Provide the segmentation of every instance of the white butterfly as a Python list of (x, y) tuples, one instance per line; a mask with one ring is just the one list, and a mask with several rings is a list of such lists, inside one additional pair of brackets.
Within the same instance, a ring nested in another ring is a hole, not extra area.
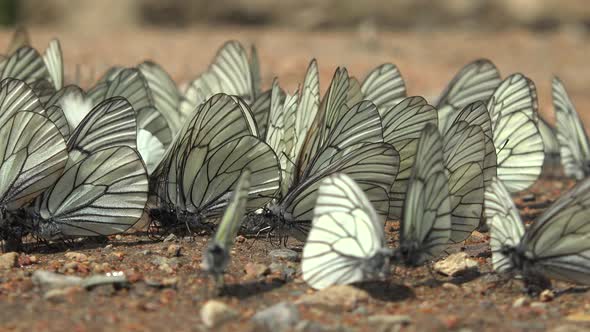
[(312, 226), (303, 250), (302, 263), (301, 267), (304, 280), (313, 288), (320, 289), (337, 284), (346, 284), (378, 278), (386, 273), (388, 269), (391, 250), (385, 246), (383, 221), (377, 214), (363, 190), (348, 176), (344, 174), (335, 174), (323, 179), (319, 187), (316, 205), (313, 214)]
[(506, 188), (500, 180), (496, 179), (486, 190), (485, 196), (485, 212), (491, 227), (491, 237), (492, 259), (494, 270), (499, 273), (514, 273), (519, 274), (523, 277), (525, 284), (530, 291), (537, 292), (550, 286), (549, 278), (587, 285), (590, 284), (590, 243), (588, 239), (590, 235), (590, 226), (587, 203), (590, 199), (590, 181), (584, 180), (552, 204), (530, 227), (526, 229)]
[(563, 84), (558, 78), (554, 78), (552, 84), (553, 101), (557, 123), (556, 127), (560, 153), (565, 175), (580, 180), (586, 177), (590, 174), (590, 143), (584, 127), (575, 108), (568, 95)]

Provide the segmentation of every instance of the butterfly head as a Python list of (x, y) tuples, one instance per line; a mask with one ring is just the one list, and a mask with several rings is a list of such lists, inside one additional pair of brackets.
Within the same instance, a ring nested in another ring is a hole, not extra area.
[(216, 243), (212, 242), (206, 248), (204, 254), (204, 258), (202, 264), (202, 268), (210, 273), (215, 276), (218, 276), (223, 274), (229, 262), (229, 253), (223, 247)]
[(390, 269), (390, 261), (393, 254), (392, 250), (386, 248), (382, 248), (375, 253), (371, 258), (363, 262), (362, 269), (367, 275), (382, 279), (388, 277)]
[(422, 254), (419, 246), (417, 242), (411, 241), (404, 241), (400, 245), (394, 253), (393, 256), (394, 261), (400, 264), (410, 267), (414, 267), (420, 265), (422, 262)]

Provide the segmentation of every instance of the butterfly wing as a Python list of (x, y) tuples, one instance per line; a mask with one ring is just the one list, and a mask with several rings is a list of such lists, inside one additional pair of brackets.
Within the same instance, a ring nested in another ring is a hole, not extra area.
[(312, 227), (307, 241), (303, 249), (302, 268), (303, 278), (312, 288), (321, 289), (337, 284), (347, 284), (362, 281), (372, 277), (378, 271), (371, 271), (365, 268), (366, 262), (372, 258), (384, 245), (383, 223), (379, 219), (369, 200), (361, 188), (349, 177), (343, 174), (336, 174), (324, 179), (321, 183), (317, 197), (317, 202), (313, 215)]
[(399, 153), (400, 157), (400, 166), (399, 173), (390, 191), (390, 207), (389, 218), (394, 219), (399, 219), (402, 214), (402, 209), (406, 195), (409, 179), (411, 175), (412, 167), (415, 161), (417, 146), (421, 132), (425, 125), (429, 123), (436, 124), (437, 120), (436, 110), (425, 101), (423, 97), (407, 97), (383, 114), (383, 135), (384, 141), (394, 146)]
[(451, 206), (451, 242), (456, 243), (467, 239), (479, 224), (482, 215), (484, 195), (484, 184), (483, 165), (485, 154), (485, 143), (483, 130), (478, 125), (470, 126), (467, 122), (457, 121), (451, 126), (443, 138), (444, 155), (449, 184), (448, 184)]
[(63, 60), (63, 56), (60, 43), (58, 39), (53, 39), (50, 43), (43, 57), (44, 62), (51, 80), (55, 89), (58, 90), (62, 88), (64, 83), (64, 75)]
[(517, 210), (507, 189), (499, 179), (494, 178), (491, 183), (486, 189), (485, 196), (485, 215), (491, 229), (491, 240), (490, 244), (492, 252), (492, 261), (494, 270), (500, 273), (511, 271), (514, 267), (509, 256), (505, 253), (505, 249), (516, 248), (520, 243), (525, 231), (524, 225), (521, 220)]
[(451, 234), (451, 206), (447, 176), (445, 175), (442, 139), (435, 124), (427, 124), (423, 129), (418, 142), (416, 157), (409, 182), (407, 196), (404, 205), (400, 236), (400, 247), (412, 247), (416, 250), (405, 260), (412, 265), (418, 265), (428, 260), (435, 258), (447, 247)]
[(71, 165), (50, 189), (43, 195), (41, 204), (38, 212), (42, 219), (40, 227), (40, 235), (51, 239), (55, 234), (48, 234), (43, 231), (56, 225), (60, 236), (69, 237), (108, 235), (124, 232), (136, 223), (142, 215), (147, 201), (148, 187), (147, 173), (140, 156), (134, 149), (122, 146), (95, 151), (85, 158)]
[(62, 173), (67, 161), (67, 154), (65, 142), (56, 126), (46, 117), (38, 113), (26, 111), (19, 111), (0, 121), (0, 165), (0, 205), (4, 208), (12, 209), (19, 208), (32, 200), (53, 184)]
[(558, 78), (553, 78), (552, 85), (553, 103), (554, 105), (557, 123), (557, 137), (562, 163), (566, 176), (581, 179), (590, 174), (590, 144), (586, 132), (577, 112), (567, 93), (563, 84)]
[(446, 88), (436, 104), (438, 110), (439, 128), (442, 133), (446, 132), (456, 117), (458, 112), (471, 103), (478, 101), (487, 101), (494, 91), (502, 81), (498, 70), (492, 62), (486, 59), (478, 59), (468, 64), (459, 71)]
[(588, 241), (590, 234), (590, 224), (588, 220), (588, 203), (590, 199), (590, 181), (584, 180), (564, 194), (545, 211), (538, 220), (528, 228), (525, 234), (522, 245), (527, 255), (543, 273), (547, 277), (586, 285), (590, 284), (590, 245)]
[(367, 76), (363, 82), (361, 89), (363, 95), (363, 99), (372, 101), (382, 112), (390, 109), (406, 97), (406, 89), (404, 81), (398, 68), (393, 64), (389, 63), (385, 63), (372, 70)]

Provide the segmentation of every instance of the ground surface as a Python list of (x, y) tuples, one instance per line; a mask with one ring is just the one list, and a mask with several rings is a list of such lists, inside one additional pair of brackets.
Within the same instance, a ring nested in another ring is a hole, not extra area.
[[(564, 31), (543, 35), (520, 31), (495, 33), (439, 31), (379, 34), (375, 40), (367, 39), (356, 33), (298, 33), (279, 31), (225, 28), (178, 31), (123, 31), (107, 34), (35, 29), (32, 33), (34, 44), (43, 48), (52, 36), (60, 36), (70, 76), (77, 63), (89, 79), (113, 64), (131, 65), (148, 58), (161, 63), (179, 83), (192, 78), (205, 68), (218, 47), (228, 38), (257, 43), (261, 58), (264, 82), (268, 84), (276, 74), (283, 86), (293, 90), (303, 77), (309, 58), (316, 57), (320, 64), (322, 90), (326, 88), (336, 64), (345, 65), (356, 76), (363, 77), (368, 70), (385, 61), (397, 64), (405, 78), (411, 95), (437, 96), (446, 83), (463, 64), (478, 57), (491, 58), (505, 75), (518, 70), (530, 76), (539, 87), (541, 114), (553, 122), (550, 94), (550, 77), (555, 73), (563, 79), (586, 123), (590, 126), (590, 96), (586, 93), (590, 84), (590, 68), (587, 64), (590, 48), (587, 37), (578, 31)], [(68, 248), (40, 246), (20, 255), (18, 266), (0, 272), (0, 330), (62, 330), (66, 328), (78, 330), (203, 330), (199, 313), (201, 306), (209, 297), (206, 276), (200, 271), (201, 253), (207, 240), (205, 236), (168, 242), (154, 241), (142, 234), (120, 236), (107, 243), (79, 243)], [(454, 287), (434, 281), (426, 268), (411, 270), (396, 268), (391, 281), (361, 286), (370, 294), (370, 298), (349, 308), (337, 310), (300, 305), (302, 319), (313, 320), (335, 330), (349, 328), (368, 330), (366, 316), (378, 314), (410, 315), (411, 323), (402, 329), (410, 331), (471, 329), (508, 331), (541, 330), (570, 331), (569, 327), (590, 328), (590, 312), (590, 292), (567, 292), (544, 304), (513, 308), (513, 302), (522, 295), (519, 283), (501, 283), (491, 274), (486, 234), (477, 234), (464, 244), (464, 250), (478, 260), (481, 274), (474, 278), (436, 278), (459, 286)], [(240, 312), (239, 318), (223, 326), (224, 330), (256, 330), (248, 321), (256, 311), (281, 301), (295, 301), (311, 291), (298, 277), (290, 283), (273, 274), (253, 279), (245, 275), (244, 268), (248, 262), (271, 264), (267, 252), (276, 248), (266, 241), (248, 239), (236, 245), (227, 281), (230, 285), (229, 295), (220, 299)], [(41, 291), (32, 285), (31, 273), (38, 268), (82, 276), (112, 271), (124, 271), (131, 281), (131, 287), (116, 291), (109, 287), (99, 287), (91, 291), (74, 291), (54, 300), (45, 300)], [(519, 195), (516, 200), (526, 220), (531, 220), (572, 183), (561, 178), (544, 177), (529, 192)], [(0, 49), (7, 45), (10, 31), (0, 32)], [(182, 246), (180, 257), (171, 257), (170, 245)], [(524, 203), (521, 196), (534, 193), (532, 201)], [(83, 253), (86, 257), (73, 258), (68, 252)], [(386, 228), (394, 238), (395, 223)], [(300, 251), (301, 244), (293, 242), (288, 245)], [(159, 283), (169, 285), (161, 288), (150, 286)], [(556, 284), (558, 288), (565, 289), (567, 285)]]

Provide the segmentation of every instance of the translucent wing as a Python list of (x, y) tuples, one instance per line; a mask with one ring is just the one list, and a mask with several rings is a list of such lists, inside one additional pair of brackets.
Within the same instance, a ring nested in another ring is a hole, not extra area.
[(545, 154), (542, 138), (536, 125), (534, 120), (522, 112), (512, 112), (505, 115), (502, 112), (497, 119), (492, 122), (493, 126), (494, 144), (496, 146), (497, 158), (497, 173), (499, 178), (510, 192), (517, 192), (528, 188), (537, 180), (541, 172)]
[(16, 79), (8, 78), (0, 81), (0, 123), (4, 122), (18, 111), (25, 110), (43, 114), (45, 113), (43, 106), (31, 88), (24, 82)]
[(384, 113), (383, 113), (383, 135), (384, 141), (394, 146), (399, 153), (400, 157), (400, 166), (399, 173), (390, 191), (390, 208), (389, 217), (393, 219), (399, 219), (402, 214), (402, 208), (406, 195), (408, 183), (415, 158), (418, 141), (422, 130), (427, 123), (437, 124), (437, 117), (436, 110), (420, 96), (406, 98)]
[(451, 242), (456, 243), (467, 239), (479, 224), (482, 215), (484, 195), (484, 184), (483, 165), (485, 154), (485, 144), (483, 130), (477, 125), (471, 126), (463, 121), (458, 121), (451, 126), (443, 138), (445, 164), (447, 171), (451, 208)]
[(348, 284), (374, 278), (384, 264), (370, 264), (371, 260), (377, 258), (384, 245), (384, 236), (383, 225), (362, 189), (349, 177), (343, 174), (335, 174), (323, 180), (320, 187), (310, 233), (303, 250), (302, 267), (303, 278), (312, 288), (321, 289), (337, 284)]
[(26, 46), (19, 49), (11, 55), (9, 57), (5, 62), (0, 76), (2, 79), (9, 78), (18, 79), (30, 84), (40, 79), (50, 79), (49, 73), (42, 57), (35, 49), (28, 46)]
[(314, 120), (311, 126), (306, 133), (305, 141), (298, 157), (297, 165), (299, 173), (296, 178), (298, 179), (304, 176), (304, 172), (308, 172), (309, 166), (314, 158), (317, 158), (320, 150), (328, 138), (336, 124), (348, 110), (347, 102), (349, 83), (349, 77), (346, 68), (337, 68), (334, 75), (329, 88), (324, 97)]
[(214, 61), (208, 70), (218, 78), (222, 89), (221, 91), (213, 91), (216, 93), (221, 92), (241, 97), (248, 102), (252, 102), (255, 98), (255, 91), (253, 83), (254, 82), (248, 57), (247, 52), (239, 42), (235, 41), (229, 41), (223, 45), (216, 55)]
[(281, 96), (282, 92), (276, 80), (272, 84), (271, 102), (267, 128), (265, 140), (278, 155), (282, 154), (285, 150), (284, 141), (284, 116), (285, 116), (283, 107), (284, 97), (284, 92)]
[[(4, 209), (15, 209), (23, 206), (32, 200), (53, 184), (62, 173), (67, 161), (67, 154), (65, 142), (55, 125), (46, 117), (37, 113), (25, 111), (19, 111), (0, 121), (0, 177), (0, 206)], [(4, 111), (4, 104), (0, 104), (0, 108)]]
[(514, 268), (508, 256), (504, 253), (506, 249), (512, 248), (516, 248), (519, 244), (525, 232), (524, 224), (522, 222), (510, 195), (505, 187), (499, 179), (494, 178), (491, 183), (486, 189), (485, 196), (485, 215), (491, 229), (491, 239), (492, 261), (494, 270), (500, 273), (509, 271)]
[(231, 195), (229, 202), (213, 238), (209, 243), (204, 254), (203, 263), (204, 269), (220, 278), (230, 260), (230, 250), (237, 235), (246, 211), (246, 206), (250, 184), (250, 170), (244, 169)]
[(44, 62), (52, 82), (55, 89), (58, 90), (62, 88), (64, 83), (64, 78), (63, 57), (61, 47), (59, 42), (56, 38), (50, 42), (50, 43), (43, 57)]
[(293, 179), (294, 164), (297, 158), (296, 153), (294, 150), (298, 137), (296, 136), (295, 125), (296, 114), (298, 103), (298, 93), (296, 92), (292, 95), (287, 94), (285, 100), (283, 107), (284, 119), (283, 139), (284, 143), (284, 152), (279, 156), (282, 172), (281, 190), (283, 197), (287, 192), (292, 183)]
[(340, 118), (334, 120), (333, 126), (319, 149), (313, 157), (303, 173), (305, 179), (320, 172), (336, 160), (353, 151), (363, 144), (383, 142), (381, 119), (378, 111), (375, 105), (369, 101), (362, 101), (351, 108), (348, 112), (341, 114)]
[(262, 81), (261, 76), (260, 63), (258, 53), (256, 48), (253, 44), (251, 47), (250, 63), (249, 61), (251, 76), (252, 74), (252, 80), (254, 96), (256, 97), (260, 94), (261, 90), (261, 83)]
[(62, 111), (64, 119), (59, 120), (60, 123), (64, 121), (68, 124), (70, 131), (73, 131), (80, 123), (84, 118), (92, 109), (93, 103), (91, 99), (86, 97), (85, 92), (79, 87), (75, 85), (68, 85), (57, 91), (49, 98), (45, 104), (46, 107), (58, 106)]
[(54, 105), (46, 108), (46, 115), (56, 126), (65, 140), (69, 139), (70, 133), (70, 128), (64, 113), (62, 109), (58, 105)]
[(442, 94), (435, 107), (438, 109), (439, 125), (439, 129), (443, 133), (447, 131), (459, 111), (468, 105), (477, 101), (487, 101), (502, 81), (498, 70), (492, 62), (486, 59), (479, 59), (470, 63), (461, 69), (451, 81)]
[(162, 67), (155, 63), (150, 61), (145, 61), (137, 67), (145, 79), (151, 92), (156, 109), (162, 114), (173, 130), (177, 130), (180, 129), (183, 116), (180, 112), (179, 107), (182, 97), (175, 83), (166, 71)]
[(501, 83), (495, 90), (488, 102), (487, 107), (492, 123), (496, 122), (498, 117), (504, 117), (516, 112), (521, 112), (537, 122), (538, 116), (537, 112), (538, 108), (537, 95), (535, 86), (533, 82), (522, 74), (517, 73), (509, 76), (501, 82)]
[(539, 131), (543, 141), (546, 156), (548, 157), (550, 156), (555, 158), (559, 158), (560, 152), (560, 147), (559, 142), (557, 138), (557, 134), (555, 129), (547, 123), (545, 119), (539, 117), (539, 120), (537, 124)]
[(349, 79), (349, 83), (347, 95), (347, 101), (346, 103), (349, 107), (358, 103), (365, 99), (361, 90), (361, 86), (359, 81), (354, 77), (350, 76)]
[(220, 247), (229, 252), (229, 251), (234, 240), (237, 235), (244, 215), (246, 211), (246, 206), (250, 184), (250, 179), (251, 173), (249, 169), (244, 169), (232, 193), (232, 196), (225, 211), (221, 221), (215, 233), (214, 242)]
[(588, 240), (590, 232), (590, 224), (588, 220), (590, 193), (590, 181), (584, 180), (571, 190), (563, 195), (545, 211), (539, 219), (527, 229), (522, 244), (527, 256), (546, 277), (586, 285), (590, 284), (590, 244)]
[(31, 45), (30, 38), (29, 34), (27, 29), (21, 26), (18, 26), (15, 30), (12, 36), (11, 41), (7, 50), (7, 54), (11, 54), (21, 48), (25, 46), (27, 46)]
[(87, 156), (95, 151), (117, 146), (127, 146), (132, 148), (136, 148), (137, 131), (136, 116), (135, 112), (127, 100), (119, 97), (115, 97), (106, 100), (100, 103), (91, 110), (72, 134), (68, 142), (68, 150), (71, 158), (78, 158), (78, 154)]
[(172, 142), (172, 133), (167, 121), (157, 109), (153, 107), (144, 107), (137, 112), (137, 126), (138, 130), (137, 137), (137, 148), (145, 163), (148, 171), (148, 175), (152, 174), (164, 157), (166, 150)]
[[(265, 138), (267, 133), (269, 119), (272, 105), (271, 106), (272, 98), (272, 89), (262, 93), (255, 99), (250, 108), (255, 118), (258, 125), (258, 129), (262, 136), (260, 137)], [(278, 91), (275, 93), (279, 93), (279, 97), (284, 97), (284, 92), (277, 85)], [(277, 100), (275, 97), (275, 101)]]
[(71, 165), (51, 188), (43, 195), (41, 204), (38, 212), (42, 219), (39, 232), (44, 238), (108, 235), (124, 232), (137, 222), (142, 215), (147, 201), (148, 183), (145, 167), (138, 153), (132, 148), (121, 146), (97, 151)]
[(557, 122), (556, 126), (557, 132), (557, 139), (559, 143), (559, 148), (562, 163), (566, 176), (576, 178), (579, 180), (590, 174), (590, 144), (584, 127), (575, 108), (568, 95), (563, 84), (558, 78), (554, 78), (552, 82), (552, 87), (553, 101)]
[[(124, 97), (131, 105), (133, 109), (137, 110), (154, 105), (154, 103), (148, 83), (139, 70), (134, 68), (129, 68), (123, 70), (114, 77), (108, 84), (108, 88), (104, 97), (103, 100), (105, 100), (112, 97)], [(95, 100), (95, 104), (101, 101), (101, 100)]]
[(319, 74), (316, 60), (314, 58), (310, 63), (305, 76), (303, 87), (301, 91), (301, 96), (296, 113), (295, 126), (295, 136), (296, 138), (293, 150), (293, 154), (298, 157), (305, 142), (305, 138), (316, 116), (319, 109), (320, 100), (319, 79)]
[(468, 105), (460, 111), (453, 122), (464, 121), (471, 125), (479, 126), (483, 130), (485, 145), (485, 153), (483, 173), (484, 173), (484, 182), (487, 186), (493, 178), (497, 176), (497, 160), (496, 149), (494, 145), (494, 139), (491, 120), (484, 102), (478, 101)]
[(56, 90), (52, 83), (46, 79), (38, 79), (30, 84), (30, 87), (35, 93), (43, 105), (47, 102), (56, 91)]
[(372, 70), (365, 79), (361, 87), (364, 99), (369, 100), (376, 104), (380, 111), (385, 111), (390, 109), (396, 105), (402, 99), (406, 97), (406, 87), (400, 72), (394, 64), (389, 63), (385, 63)]
[(403, 253), (407, 247), (409, 253), (405, 258), (406, 264), (418, 265), (436, 257), (447, 247), (451, 234), (451, 207), (449, 195), (448, 181), (445, 172), (442, 139), (436, 126), (432, 124), (427, 124), (422, 131), (418, 144), (416, 158), (408, 186), (408, 191), (404, 206), (400, 237), (400, 247)]
[(249, 210), (259, 208), (272, 199), (279, 187), (280, 179), (280, 172), (277, 157), (269, 146), (254, 136), (245, 136), (225, 143), (215, 150), (208, 150), (197, 146), (188, 152), (187, 156), (178, 163), (177, 176), (180, 181), (178, 191), (181, 196), (176, 201), (177, 208), (204, 217), (219, 217), (227, 204), (228, 195), (235, 186), (243, 169), (250, 169), (252, 185), (249, 190), (249, 200), (247, 205)]
[(375, 208), (381, 221), (385, 221), (389, 205), (389, 198), (387, 192), (394, 181), (399, 168), (399, 156), (397, 152), (391, 145), (383, 143), (373, 143), (361, 146), (353, 152), (336, 159), (321, 171), (306, 179), (290, 189), (288, 194), (279, 203), (286, 212), (285, 217), (288, 223), (290, 234), (301, 241), (305, 241), (311, 222), (313, 210), (317, 196), (317, 191), (322, 179), (336, 173), (343, 173), (349, 175), (363, 190)]

